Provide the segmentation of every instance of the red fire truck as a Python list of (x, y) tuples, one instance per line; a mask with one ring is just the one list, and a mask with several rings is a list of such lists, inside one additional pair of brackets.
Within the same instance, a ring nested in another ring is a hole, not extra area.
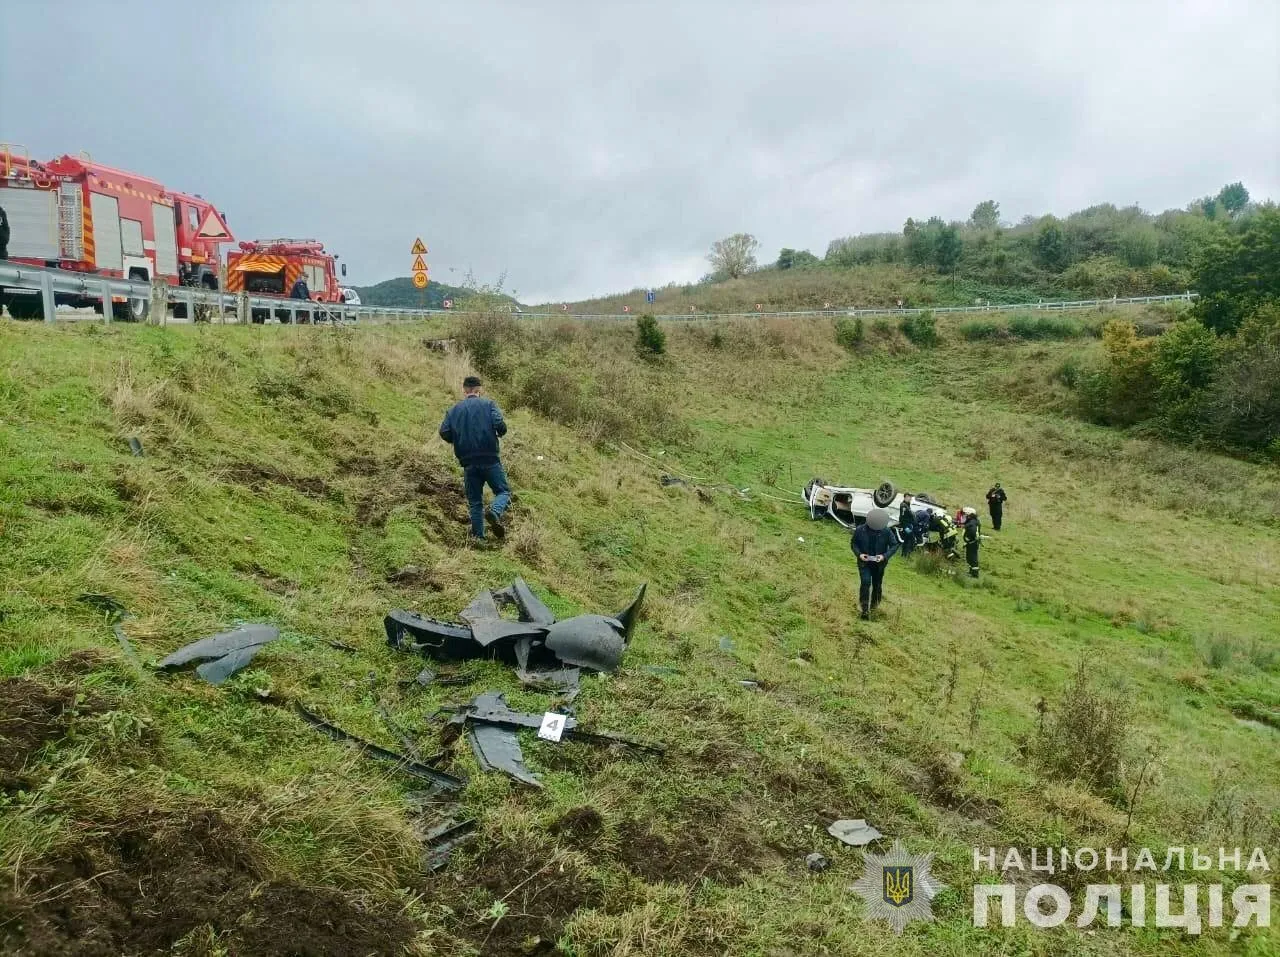
[[(234, 241), (223, 214), (202, 197), (169, 190), (155, 180), (93, 162), (85, 157), (63, 156), (47, 163), (31, 160), (24, 150), (0, 145), (0, 206), (5, 209), (10, 225), (9, 258), (14, 261), (114, 277), (217, 288), (221, 244)], [(22, 290), (7, 290), (7, 305), (13, 318), (37, 318), (44, 312), (40, 297)], [(113, 302), (113, 312), (122, 319), (143, 320), (148, 315), (150, 300), (140, 298)], [(100, 299), (58, 294), (58, 304), (99, 307)], [(175, 313), (179, 315), (186, 305), (174, 304)]]
[[(240, 242), (238, 252), (229, 252), (227, 263), (227, 291), (232, 292), (247, 292), (254, 295), (290, 296), (298, 279), (305, 280), (311, 302), (329, 304), (330, 308), (297, 310), (298, 321), (303, 322), (330, 315), (340, 315), (342, 310), (331, 305), (345, 303), (348, 299), (338, 277), (337, 257), (325, 251), (323, 244), (317, 240), (274, 239)], [(254, 308), (251, 312), (252, 322), (265, 323), (270, 309)], [(289, 310), (275, 309), (276, 318), (288, 322)], [(341, 272), (345, 277), (347, 267), (342, 263)]]

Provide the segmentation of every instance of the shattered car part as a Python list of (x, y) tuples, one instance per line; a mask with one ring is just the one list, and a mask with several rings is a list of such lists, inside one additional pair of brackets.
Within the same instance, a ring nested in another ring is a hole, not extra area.
[(850, 846), (863, 847), (883, 837), (882, 833), (862, 819), (837, 820), (828, 827), (828, 833)]
[(809, 870), (816, 873), (826, 870), (829, 866), (830, 862), (825, 856), (817, 852), (806, 855), (805, 862)]
[(405, 773), (428, 782), (445, 791), (457, 791), (465, 785), (464, 779), (434, 769), (353, 735), (328, 721), (309, 711), (300, 704), (295, 704), (296, 711), (303, 720), (335, 741), (350, 744), (369, 757), (394, 764)]
[(495, 601), (505, 603), (510, 602), (515, 604), (520, 612), (521, 620), (537, 624), (549, 625), (556, 621), (554, 614), (550, 610), (532, 591), (522, 578), (518, 578), (506, 589), (493, 593)]
[[(389, 645), (395, 649), (418, 651), (438, 660), (459, 660), (489, 656), (517, 666), (521, 674), (556, 683), (572, 689), (577, 677), (568, 673), (556, 674), (556, 670), (572, 665), (595, 671), (614, 671), (618, 666), (640, 612), (646, 588), (643, 584), (631, 604), (615, 617), (587, 614), (559, 621), (522, 579), (518, 578), (504, 590), (480, 592), (459, 614), (465, 624), (437, 620), (402, 610), (391, 611), (383, 621)], [(518, 622), (500, 617), (499, 605), (514, 604), (520, 613)]]
[(186, 645), (160, 661), (157, 666), (161, 670), (175, 670), (194, 661), (206, 662), (197, 667), (197, 674), (211, 684), (218, 685), (249, 663), (262, 646), (279, 638), (279, 630), (273, 626), (261, 624), (249, 624)]
[(123, 621), (130, 616), (124, 605), (112, 596), (94, 593), (83, 593), (76, 599), (102, 612), (110, 624), (119, 645), (134, 671), (139, 674), (144, 674), (142, 663), (133, 645), (123, 630)]
[(509, 728), (483, 723), (472, 723), (467, 726), (466, 734), (477, 761), (484, 771), (500, 770), (518, 781), (541, 789), (542, 783), (524, 763), (523, 754), (515, 731)]
[(424, 858), (427, 868), (432, 871), (438, 871), (446, 864), (451, 853), (458, 847), (474, 838), (477, 827), (477, 821), (468, 819), (460, 822), (449, 819), (426, 832), (421, 839), (428, 850)]
[[(541, 788), (541, 781), (526, 766), (516, 733), (519, 728), (540, 730), (546, 715), (513, 711), (508, 705), (502, 692), (482, 693), (457, 711), (449, 724), (464, 726), (466, 735), (478, 762), (484, 770), (499, 770), (526, 784)], [(562, 734), (581, 740), (623, 745), (634, 749), (657, 754), (666, 753), (662, 746), (605, 733), (589, 732), (582, 729), (574, 715), (563, 714)]]
[(583, 615), (549, 626), (544, 645), (561, 660), (567, 663), (595, 671), (607, 672), (616, 671), (627, 643), (620, 620), (597, 615)]

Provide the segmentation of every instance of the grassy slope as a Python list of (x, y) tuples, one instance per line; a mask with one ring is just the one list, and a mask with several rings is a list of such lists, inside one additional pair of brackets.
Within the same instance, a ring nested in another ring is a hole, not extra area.
[[(1053, 297), (1028, 289), (995, 286), (939, 276), (935, 271), (899, 265), (874, 265), (849, 268), (813, 267), (787, 270), (765, 269), (734, 280), (658, 289), (655, 304), (646, 304), (643, 289), (568, 304), (571, 311), (581, 314), (621, 315), (624, 305), (629, 305), (633, 313), (687, 314), (691, 311), (717, 313), (752, 311), (758, 302), (765, 311), (808, 310), (823, 309), (828, 301), (835, 307), (892, 307), (900, 297), (909, 306), (971, 305), (978, 297), (998, 303), (1018, 303)], [(551, 303), (549, 308), (559, 308), (560, 303)]]
[[(609, 369), (668, 397), (689, 438), (665, 447), (662, 461), (759, 490), (800, 486), (811, 474), (868, 484), (886, 476), (954, 503), (973, 501), (997, 477), (1011, 492), (1007, 529), (985, 549), (982, 584), (893, 563), (883, 621), (857, 623), (848, 538), (782, 502), (659, 488), (654, 467), (625, 455), (600, 453), (561, 425), (515, 409), (505, 458), (519, 497), (520, 544), (499, 552), (468, 551), (447, 450), (431, 438), (459, 368), (417, 346), (423, 329), (0, 327), (0, 673), (49, 680), (50, 661), (82, 648), (107, 656), (83, 682), (112, 699), (112, 718), (83, 723), (69, 741), (32, 756), (40, 784), (3, 798), (0, 866), (39, 887), (39, 864), (137, 807), (214, 807), (265, 857), (269, 871), (406, 913), (421, 924), (423, 953), (516, 952), (526, 938), (563, 936), (578, 953), (1159, 953), (1274, 952), (1274, 937), (1254, 933), (1230, 946), (1220, 932), (1193, 942), (1173, 932), (1030, 933), (969, 928), (970, 845), (1066, 846), (1117, 843), (1125, 822), (1116, 802), (1035, 773), (1020, 752), (1043, 696), (1054, 709), (1077, 662), (1126, 696), (1136, 727), (1132, 749), (1155, 745), (1158, 778), (1136, 809), (1132, 845), (1275, 845), (1280, 828), (1276, 730), (1238, 722), (1230, 708), (1280, 709), (1275, 653), (1280, 614), (1275, 471), (1145, 443), (1027, 409), (1013, 370), (1037, 376), (1077, 345), (876, 349), (850, 361), (832, 349), (828, 325), (727, 327), (716, 349), (701, 329), (674, 330), (668, 362), (649, 368), (630, 358), (625, 330), (561, 327), (541, 345), (571, 370)], [(537, 793), (476, 770), (464, 747), (455, 766), (473, 777), (462, 801), (482, 822), (482, 841), (441, 875), (422, 877), (406, 812), (406, 782), (320, 739), (287, 713), (253, 702), (254, 687), (305, 700), (351, 730), (398, 747), (375, 713), (375, 694), (433, 750), (435, 707), (492, 686), (534, 711), (547, 703), (490, 665), (473, 688), (396, 689), (421, 665), (383, 649), (379, 618), (390, 606), (450, 617), (478, 587), (497, 585), (523, 573), (560, 613), (621, 608), (639, 581), (651, 582), (647, 618), (619, 674), (588, 681), (578, 713), (590, 725), (668, 742), (665, 762), (578, 745), (525, 744), (548, 787)], [(821, 831), (831, 816), (865, 817), (917, 850), (936, 851), (947, 891), (934, 905), (940, 920), (895, 942), (846, 891), (862, 866)], [(74, 599), (83, 591), (114, 593), (134, 613), (124, 626), (148, 660), (239, 619), (275, 621), (287, 637), (221, 690), (187, 678), (134, 677), (100, 616)], [(836, 862), (824, 876), (808, 876), (799, 858), (819, 848)], [(1233, 659), (1212, 669), (1203, 654), (1216, 635)], [(414, 582), (389, 583), (387, 575), (410, 562), (424, 571)], [(147, 456), (131, 458), (125, 436), (140, 436)], [(741, 689), (744, 677), (761, 678), (767, 691)], [(349, 655), (316, 640), (351, 642)]]

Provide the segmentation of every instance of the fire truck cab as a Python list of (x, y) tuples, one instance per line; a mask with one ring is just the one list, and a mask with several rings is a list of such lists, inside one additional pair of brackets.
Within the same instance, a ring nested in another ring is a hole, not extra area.
[[(4, 206), (12, 227), (8, 256), (14, 261), (112, 277), (217, 288), (221, 244), (233, 241), (224, 216), (202, 197), (172, 192), (155, 180), (68, 154), (44, 164), (15, 149), (0, 145), (0, 206)], [(9, 312), (16, 318), (38, 318), (44, 310), (39, 296), (10, 289), (8, 297)], [(145, 320), (151, 299), (117, 299), (112, 310), (119, 318)], [(57, 304), (100, 308), (99, 298), (58, 294)], [(186, 307), (177, 303), (176, 314)]]
[[(230, 252), (227, 262), (227, 290), (233, 292), (246, 292), (252, 295), (290, 297), (298, 280), (302, 279), (306, 284), (309, 303), (321, 304), (303, 309), (292, 307), (299, 322), (343, 317), (345, 300), (338, 273), (337, 257), (325, 251), (323, 244), (317, 240), (274, 239), (240, 242), (238, 252)], [(254, 307), (250, 312), (253, 323), (263, 323), (273, 314), (281, 323), (290, 321), (290, 309), (271, 309)], [(341, 273), (345, 276), (346, 268), (343, 263)]]

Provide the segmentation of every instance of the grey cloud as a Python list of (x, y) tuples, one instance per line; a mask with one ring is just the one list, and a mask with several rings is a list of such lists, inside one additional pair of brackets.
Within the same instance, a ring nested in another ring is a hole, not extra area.
[[(405, 274), (414, 235), (427, 239), (435, 279), (457, 281), (468, 266), (483, 280), (503, 272), (525, 300), (554, 300), (700, 276), (711, 241), (732, 231), (754, 231), (769, 257), (783, 244), (823, 251), (829, 238), (859, 231), (897, 230), (908, 215), (962, 218), (981, 198), (997, 198), (1007, 218), (1110, 201), (1162, 210), (1241, 177), (1257, 197), (1280, 194), (1280, 80), (1275, 66), (1280, 7), (1264, 2), (895, 5), (814, 2), (554, 3), (224, 3), (199, 31), (183, 28), (182, 5), (138, 0), (16, 6), (0, 39), (0, 133), (46, 156), (88, 148), (97, 158), (215, 198), (240, 237), (307, 233), (342, 254), (357, 282)], [(47, 44), (29, 42), (32, 35), (59, 37), (78, 51), (51, 69)]]

